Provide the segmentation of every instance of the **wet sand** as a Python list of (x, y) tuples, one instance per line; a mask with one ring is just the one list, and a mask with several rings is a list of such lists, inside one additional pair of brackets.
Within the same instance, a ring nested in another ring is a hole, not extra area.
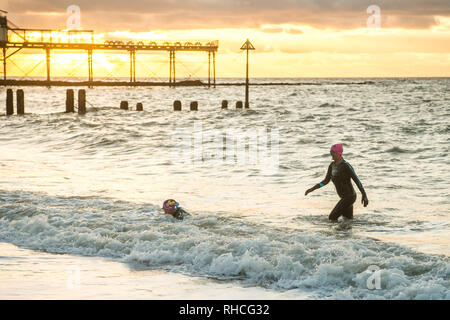
[(122, 299), (127, 300), (131, 299), (172, 300), (225, 300), (256, 299), (299, 299), (298, 291), (292, 295), (288, 292), (282, 293), (256, 287), (244, 287), (237, 282), (224, 282), (203, 278), (171, 273), (161, 270), (141, 270), (126, 264), (96, 257), (86, 257), (61, 254), (54, 254), (23, 249), (9, 243), (0, 243), (0, 299), (6, 300), (13, 299), (25, 300), (44, 299), (55, 299), (59, 300), (74, 299)]

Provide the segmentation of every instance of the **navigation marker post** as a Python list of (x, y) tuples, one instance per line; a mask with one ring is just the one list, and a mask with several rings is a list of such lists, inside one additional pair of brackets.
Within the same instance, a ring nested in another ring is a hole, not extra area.
[(249, 39), (247, 39), (240, 49), (242, 50), (246, 50), (247, 52), (246, 74), (246, 80), (245, 99), (245, 108), (249, 108), (249, 50), (255, 50), (254, 46), (250, 43)]

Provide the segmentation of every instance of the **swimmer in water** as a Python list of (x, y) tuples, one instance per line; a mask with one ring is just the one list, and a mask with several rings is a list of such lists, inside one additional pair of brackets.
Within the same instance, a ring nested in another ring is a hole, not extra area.
[(185, 217), (190, 215), (189, 213), (179, 206), (179, 203), (172, 199), (169, 199), (163, 202), (163, 210), (165, 214), (169, 214), (173, 216), (175, 218), (179, 220), (183, 220), (184, 218)]
[(330, 164), (325, 178), (323, 181), (309, 189), (305, 191), (305, 196), (309, 193), (328, 184), (330, 180), (332, 181), (340, 198), (341, 198), (332, 211), (329, 216), (329, 220), (336, 222), (341, 215), (348, 219), (353, 219), (353, 204), (356, 199), (356, 194), (351, 182), (350, 178), (355, 182), (362, 195), (362, 204), (366, 207), (369, 202), (365, 191), (352, 166), (342, 158), (343, 148), (342, 144), (336, 144), (331, 147), (330, 152), (333, 160)]

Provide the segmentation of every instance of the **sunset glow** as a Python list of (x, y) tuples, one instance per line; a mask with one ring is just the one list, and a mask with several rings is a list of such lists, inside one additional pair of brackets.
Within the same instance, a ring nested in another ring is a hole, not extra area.
[[(246, 38), (250, 38), (257, 50), (251, 54), (251, 77), (437, 77), (450, 75), (450, 19), (448, 12), (430, 15), (433, 19), (430, 25), (422, 15), (417, 24), (403, 21), (417, 11), (415, 7), (403, 15), (381, 8), (381, 26), (376, 28), (368, 27), (370, 15), (364, 9), (368, 6), (360, 5), (352, 12), (343, 11), (338, 22), (336, 13), (329, 12), (329, 23), (314, 21), (308, 16), (293, 22), (279, 18), (280, 23), (273, 23), (270, 18), (238, 22), (232, 19), (226, 23), (221, 20), (204, 22), (199, 20), (200, 27), (190, 24), (183, 24), (185, 17), (175, 25), (176, 21), (171, 21), (172, 27), (165, 25), (157, 26), (154, 12), (148, 12), (148, 26), (142, 21), (144, 13), (131, 13), (141, 6), (131, 4), (128, 17), (135, 16), (137, 22), (135, 27), (125, 29), (121, 20), (109, 24), (105, 23), (104, 18), (96, 19), (95, 11), (100, 9), (80, 1), (82, 29), (95, 30), (95, 43), (103, 43), (108, 40), (142, 42), (190, 42), (219, 40), (219, 49), (216, 59), (216, 77), (243, 77), (245, 62), (240, 47)], [(57, 28), (64, 25), (69, 16), (63, 6), (44, 7), (40, 10), (16, 11), (10, 1), (8, 19), (22, 27), (31, 28)], [(129, 75), (129, 53), (94, 52), (94, 78), (125, 77)], [(63, 53), (54, 49), (52, 53), (52, 77), (83, 76), (87, 74), (86, 52)], [(33, 49), (13, 56), (7, 70), (10, 76), (45, 76), (45, 64), (36, 67), (46, 54)], [(150, 78), (167, 77), (169, 55), (165, 53), (137, 52), (136, 71), (137, 78)], [(177, 54), (178, 78), (207, 77), (207, 55), (197, 53)], [(65, 35), (51, 34), (53, 42), (90, 42), (89, 35), (69, 38)], [(263, 8), (275, 16), (276, 8)], [(40, 34), (29, 34), (30, 39), (38, 39)], [(424, 0), (423, 7), (428, 6)]]

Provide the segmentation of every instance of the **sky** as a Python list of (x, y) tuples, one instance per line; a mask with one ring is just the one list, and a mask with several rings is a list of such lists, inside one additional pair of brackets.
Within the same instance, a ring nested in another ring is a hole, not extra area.
[[(429, 77), (450, 76), (450, 1), (446, 0), (337, 0), (160, 0), (131, 0), (127, 1), (107, 0), (38, 0), (0, 0), (0, 9), (8, 11), (8, 19), (21, 28), (46, 28), (59, 29), (76, 28), (95, 30), (95, 41), (101, 43), (107, 40), (174, 42), (205, 42), (219, 39), (219, 50), (216, 56), (216, 77), (241, 77), (245, 75), (245, 54), (239, 49), (248, 37), (256, 49), (250, 56), (250, 76), (255, 77)], [(113, 54), (102, 52), (94, 52), (94, 78), (116, 78), (129, 76), (129, 54)], [(45, 53), (35, 50), (15, 55), (8, 60), (8, 74), (16, 76), (45, 76)], [(52, 76), (87, 76), (87, 54), (83, 52), (61, 53), (55, 50), (52, 54)], [(153, 79), (169, 77), (169, 54), (137, 52), (137, 77)], [(207, 53), (178, 53), (177, 58), (177, 79), (207, 77)]]

